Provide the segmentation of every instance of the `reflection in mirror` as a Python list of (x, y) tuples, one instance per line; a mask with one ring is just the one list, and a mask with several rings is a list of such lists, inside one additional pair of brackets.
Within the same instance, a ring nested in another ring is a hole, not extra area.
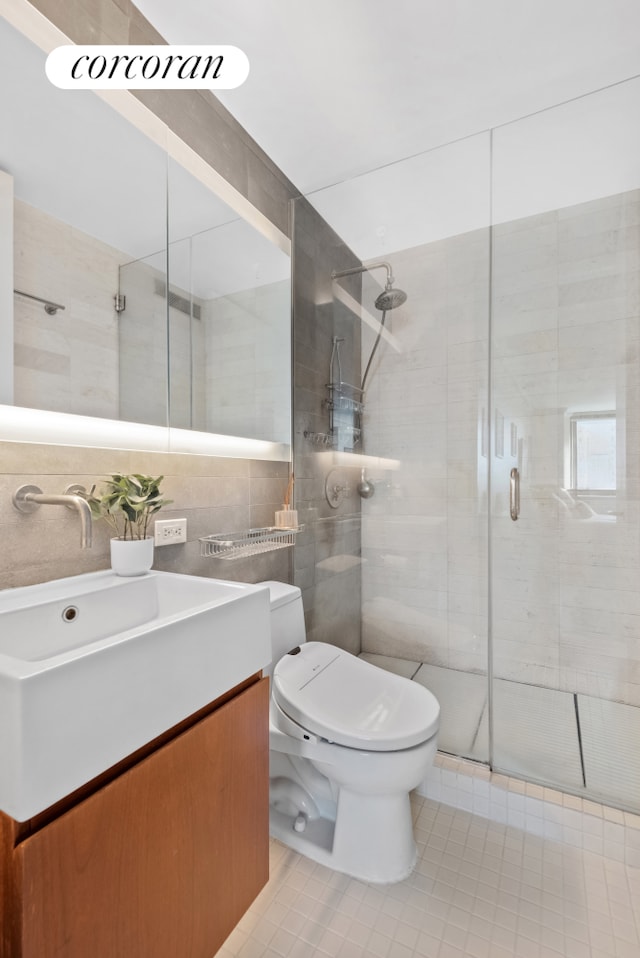
[(169, 228), (170, 422), (173, 426), (289, 443), (291, 434), (290, 277), (290, 257), (237, 215), (179, 166), (169, 162)]
[[(166, 253), (164, 248), (161, 252), (121, 265), (119, 271), (119, 339), (119, 418), (162, 426), (168, 423), (167, 373), (168, 366), (166, 279)], [(141, 378), (145, 385), (141, 390)]]
[[(0, 84), (12, 94), (1, 99), (0, 112), (3, 134), (0, 150), (0, 168), (14, 178), (14, 289), (27, 294), (13, 296), (14, 384), (13, 403), (21, 406), (109, 418), (119, 418), (118, 320), (114, 305), (120, 265), (165, 245), (166, 213), (165, 204), (166, 154), (91, 91), (59, 91), (44, 76), (44, 53), (22, 35), (0, 19)], [(154, 399), (160, 410), (154, 421), (166, 422), (165, 388)], [(57, 312), (47, 311), (40, 299), (61, 305)], [(15, 75), (24, 78), (20, 85), (14, 82)]]
[(592, 412), (573, 412), (568, 415), (569, 439), (569, 488), (561, 491), (566, 495), (559, 500), (571, 517), (612, 522), (616, 520), (617, 456), (617, 420), (615, 408)]
[(574, 414), (571, 419), (572, 488), (578, 492), (610, 493), (616, 490), (616, 415), (614, 410), (603, 412)]

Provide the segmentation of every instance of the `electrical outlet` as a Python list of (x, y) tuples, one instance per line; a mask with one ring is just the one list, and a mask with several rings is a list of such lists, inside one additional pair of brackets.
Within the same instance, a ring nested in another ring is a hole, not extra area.
[(154, 538), (156, 546), (161, 546), (180, 543), (185, 543), (187, 540), (187, 518), (164, 520), (156, 520), (154, 524)]

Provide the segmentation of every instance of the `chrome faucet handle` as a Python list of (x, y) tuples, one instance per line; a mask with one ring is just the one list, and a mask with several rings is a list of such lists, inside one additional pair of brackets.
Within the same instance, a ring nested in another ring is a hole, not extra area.
[[(75, 483), (70, 485), (66, 487), (64, 495), (79, 495), (83, 497), (85, 496), (87, 491), (84, 485)], [(73, 505), (69, 504), (69, 508), (73, 508)]]

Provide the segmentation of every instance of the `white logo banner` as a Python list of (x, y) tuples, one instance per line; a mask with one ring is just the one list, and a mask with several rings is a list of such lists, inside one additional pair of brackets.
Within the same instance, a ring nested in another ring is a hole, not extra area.
[(48, 56), (46, 62), (46, 75), (52, 84), (63, 89), (232, 89), (241, 85), (247, 78), (249, 71), (249, 61), (245, 53), (234, 46), (161, 45), (65, 45), (54, 49)]

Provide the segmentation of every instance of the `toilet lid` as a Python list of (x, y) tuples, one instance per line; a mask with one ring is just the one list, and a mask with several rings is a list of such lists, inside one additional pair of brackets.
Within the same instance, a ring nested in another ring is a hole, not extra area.
[(394, 751), (420, 744), (434, 736), (438, 729), (440, 708), (437, 699), (423, 685), (379, 668), (336, 647), (324, 643), (308, 642), (279, 660), (274, 669), (272, 689), (275, 701), (288, 716), (309, 731), (337, 744), (372, 751)]

